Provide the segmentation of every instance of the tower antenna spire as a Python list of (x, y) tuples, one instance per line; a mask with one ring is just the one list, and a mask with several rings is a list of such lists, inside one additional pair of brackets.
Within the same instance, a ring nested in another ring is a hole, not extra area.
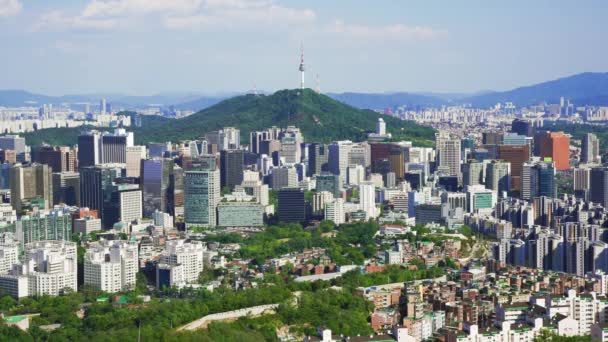
[(302, 42), (301, 49), (301, 59), (299, 67), (299, 69), (301, 76), (300, 89), (304, 89), (305, 75), (304, 53), (304, 49), (303, 44)]

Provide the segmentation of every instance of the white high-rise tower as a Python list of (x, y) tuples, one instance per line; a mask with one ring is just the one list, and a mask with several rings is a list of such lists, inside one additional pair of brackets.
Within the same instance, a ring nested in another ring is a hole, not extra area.
[(299, 70), (301, 75), (301, 83), (300, 88), (304, 90), (305, 73), (304, 55), (303, 51), (303, 47), (302, 45), (301, 52), (301, 61), (299, 66)]

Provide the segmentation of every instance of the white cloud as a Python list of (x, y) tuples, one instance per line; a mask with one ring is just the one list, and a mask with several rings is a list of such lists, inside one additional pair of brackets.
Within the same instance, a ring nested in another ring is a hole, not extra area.
[(410, 41), (431, 40), (443, 37), (447, 34), (447, 31), (423, 26), (409, 26), (401, 24), (397, 24), (384, 26), (371, 26), (352, 24), (347, 24), (340, 20), (336, 20), (328, 29), (329, 32), (340, 35), (353, 39), (360, 40), (387, 41), (387, 40), (396, 41)]
[(208, 11), (204, 14), (199, 14), (188, 16), (169, 16), (164, 19), (163, 23), (165, 27), (172, 29), (216, 30), (221, 29), (252, 28), (261, 26), (265, 27), (270, 26), (281, 26), (297, 24), (305, 24), (315, 21), (316, 15), (314, 11), (307, 9), (296, 9), (273, 4), (263, 3), (259, 3), (255, 6), (244, 7), (238, 6), (239, 1), (230, 1), (238, 4), (230, 8), (223, 6)]
[(19, 13), (22, 9), (22, 5), (20, 1), (18, 0), (0, 0), (0, 18), (3, 17), (7, 17), (15, 15)]
[(33, 28), (34, 30), (51, 29), (112, 29), (135, 25), (140, 22), (138, 19), (154, 20), (169, 29), (207, 30), (239, 28), (244, 29), (254, 29), (259, 26), (271, 26), (297, 24), (309, 22), (315, 19), (315, 14), (312, 10), (291, 8), (276, 4), (270, 0), (91, 0), (78, 15), (69, 15), (61, 11), (54, 11), (44, 14)]

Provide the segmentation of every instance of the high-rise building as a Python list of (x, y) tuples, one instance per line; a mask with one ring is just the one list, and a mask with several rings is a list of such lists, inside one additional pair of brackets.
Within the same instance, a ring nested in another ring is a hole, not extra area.
[(435, 137), (436, 143), (436, 148), (437, 170), (442, 171), (447, 175), (456, 176), (460, 179), (462, 178), (460, 165), (461, 157), (461, 142), (459, 138), (449, 136), (449, 134), (443, 133), (437, 133)]
[(73, 172), (65, 171), (67, 172), (52, 173), (53, 193), (53, 203), (58, 204), (62, 203), (67, 205), (76, 206), (80, 206), (80, 174), (77, 172)]
[(357, 185), (365, 180), (365, 168), (361, 165), (349, 165), (347, 168), (347, 184), (350, 185)]
[(19, 247), (19, 241), (15, 240), (13, 234), (5, 234), (0, 242), (0, 275), (8, 273), (12, 269), (13, 265), (18, 263), (20, 254)]
[(102, 163), (102, 146), (101, 133), (96, 131), (92, 131), (78, 136), (78, 161), (79, 167), (83, 167), (94, 166), (98, 164)]
[(333, 194), (329, 192), (325, 191), (319, 192), (314, 192), (312, 198), (311, 209), (311, 213), (312, 217), (316, 218), (320, 218), (324, 216), (325, 207), (327, 203), (331, 202), (334, 198)]
[(306, 222), (306, 208), (304, 194), (304, 190), (301, 188), (283, 188), (278, 191), (278, 217), (280, 222)]
[(371, 146), (366, 142), (362, 142), (358, 143), (353, 143), (348, 154), (348, 165), (359, 165), (365, 168), (369, 167), (371, 164)]
[(331, 143), (328, 148), (328, 169), (332, 174), (340, 176), (340, 181), (343, 185), (346, 181), (346, 170), (348, 166), (349, 154), (353, 144), (352, 141), (346, 140)]
[(174, 212), (174, 194), (173, 173), (174, 163), (172, 159), (164, 158), (155, 158), (153, 159), (141, 160), (141, 175), (140, 182), (142, 186), (143, 194), (143, 213), (144, 217), (151, 217), (155, 210), (159, 210), (170, 214)]
[(107, 112), (107, 105), (105, 97), (100, 100), (100, 113), (101, 115), (105, 115)]
[(608, 208), (608, 168), (602, 167), (591, 168), (590, 179), (590, 183), (592, 186), (590, 187), (589, 200), (594, 203), (597, 203), (601, 205), (605, 208)]
[(499, 158), (500, 159), (511, 164), (511, 186), (512, 190), (519, 191), (521, 190), (521, 179), (523, 171), (523, 167), (524, 163), (530, 160), (530, 149), (529, 145), (500, 145), (498, 150)]
[(134, 145), (134, 137), (132, 132), (128, 132), (123, 129), (116, 129), (113, 134), (107, 132), (102, 135), (101, 139), (102, 163), (126, 163), (126, 148)]
[(555, 164), (555, 168), (559, 171), (570, 169), (570, 137), (562, 132), (546, 132), (541, 134), (540, 135), (540, 147), (539, 156), (542, 158), (551, 158)]
[(511, 163), (499, 160), (494, 160), (487, 164), (486, 173), (486, 179), (485, 184), (486, 188), (496, 191), (500, 195), (509, 192), (511, 188)]
[[(205, 135), (205, 139), (207, 142), (208, 146), (216, 146), (218, 151), (230, 149), (240, 149), (240, 130), (232, 127), (226, 127), (221, 130), (207, 132)], [(202, 151), (206, 153), (210, 151)]]
[(218, 211), (218, 226), (223, 227), (258, 227), (263, 226), (264, 207), (260, 204), (255, 202), (235, 201), (223, 201), (218, 204), (217, 213)]
[(11, 203), (14, 209), (19, 211), (30, 206), (37, 206), (43, 209), (48, 209), (52, 207), (53, 203), (53, 191), (52, 170), (48, 165), (38, 164), (15, 164), (10, 170), (9, 174), (11, 194)]
[(340, 179), (338, 175), (329, 174), (328, 172), (324, 174), (320, 174), (315, 177), (316, 183), (316, 191), (320, 192), (325, 191), (332, 193), (333, 196), (337, 198), (341, 197), (341, 188)]
[(26, 145), (25, 138), (21, 137), (17, 135), (6, 135), (4, 136), (0, 136), (0, 150), (10, 150), (15, 152), (17, 161), (24, 162), (25, 160), (26, 149)]
[(582, 163), (595, 164), (600, 164), (601, 162), (600, 149), (599, 140), (595, 134), (591, 133), (586, 133), (584, 138), (582, 140), (581, 158), (580, 159)]
[(77, 164), (76, 153), (70, 147), (64, 146), (59, 146), (55, 147), (51, 146), (40, 146), (40, 147), (33, 149), (31, 155), (32, 162), (36, 162), (42, 164), (46, 164), (52, 168), (52, 172), (58, 172), (77, 171), (76, 162)]
[(138, 259), (138, 244), (119, 240), (102, 240), (91, 244), (87, 250), (84, 259), (84, 285), (92, 287), (94, 289), (108, 293), (113, 293), (133, 289), (136, 284), (136, 276), (139, 268)]
[(93, 210), (97, 210), (101, 219), (104, 224), (114, 225), (115, 221), (110, 223), (107, 217), (106, 209), (112, 200), (112, 197), (114, 181), (122, 175), (122, 170), (120, 165), (112, 164), (103, 164), (99, 165), (80, 168), (80, 202), (81, 207), (86, 207)]
[(468, 162), (462, 165), (463, 185), (464, 186), (483, 184), (484, 182), (484, 165), (482, 162), (475, 160), (469, 160)]
[(336, 198), (326, 203), (324, 211), (324, 216), (325, 220), (333, 221), (337, 225), (343, 224), (345, 221), (344, 200), (340, 198)]
[(573, 189), (576, 193), (576, 191), (589, 191), (590, 187), (591, 169), (584, 167), (582, 168), (573, 168)]
[(184, 172), (184, 221), (187, 227), (199, 226), (214, 227), (217, 225), (216, 212), (216, 207), (220, 200), (221, 191), (220, 184), (220, 171), (210, 165), (199, 165)]
[(244, 166), (243, 151), (239, 150), (222, 150), (220, 153), (221, 186), (222, 188), (226, 187), (235, 188), (233, 187), (242, 183), (243, 179), (243, 170)]
[(293, 167), (282, 166), (284, 167), (280, 167), (271, 169), (270, 178), (270, 187), (275, 190), (287, 187), (296, 187), (298, 184), (298, 177), (296, 169)]
[(141, 177), (141, 161), (146, 159), (146, 146), (126, 146), (126, 177)]
[(375, 187), (373, 183), (369, 182), (363, 182), (359, 184), (359, 201), (360, 209), (366, 213), (366, 219), (373, 218), (377, 217), (378, 212), (377, 211), (375, 199)]
[(22, 216), (15, 222), (14, 231), (15, 238), (19, 240), (23, 245), (31, 242), (46, 240), (63, 240), (70, 241), (73, 232), (72, 223), (72, 219), (68, 207), (49, 210), (42, 210), (26, 214)]
[(307, 176), (311, 177), (324, 171), (328, 171), (328, 149), (327, 145), (318, 143), (313, 143), (308, 146), (308, 169)]
[(550, 198), (555, 198), (557, 195), (557, 188), (555, 180), (555, 176), (556, 172), (554, 164), (553, 162), (535, 161), (537, 162), (525, 163), (523, 167), (522, 178), (521, 198), (530, 201), (537, 197), (544, 196)]
[(110, 192), (109, 196), (109, 200), (104, 203), (104, 207), (102, 213), (102, 225), (107, 228), (111, 228), (116, 223), (120, 222), (129, 223), (138, 220), (142, 218), (142, 192), (138, 184), (122, 183), (118, 182), (113, 184), (108, 191)]
[(511, 127), (511, 131), (518, 134), (519, 135), (524, 135), (528, 137), (533, 137), (534, 135), (534, 127), (533, 123), (529, 120), (515, 119), (512, 123)]

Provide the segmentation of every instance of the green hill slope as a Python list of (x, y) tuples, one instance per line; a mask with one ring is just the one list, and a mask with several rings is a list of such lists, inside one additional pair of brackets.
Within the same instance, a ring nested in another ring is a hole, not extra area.
[[(270, 95), (244, 95), (231, 98), (184, 118), (178, 119), (149, 121), (139, 128), (129, 128), (135, 132), (136, 143), (141, 144), (152, 142), (177, 141), (203, 137), (206, 132), (230, 126), (240, 128), (242, 142), (247, 142), (250, 131), (259, 130), (273, 126), (285, 127), (291, 125), (299, 127), (302, 131), (306, 141), (327, 142), (340, 139), (363, 140), (368, 132), (374, 131), (378, 118), (382, 117), (387, 125), (387, 131), (393, 134), (393, 138), (410, 140), (419, 145), (428, 145), (432, 143), (435, 131), (431, 128), (421, 126), (411, 121), (403, 121), (396, 118), (385, 116), (369, 110), (362, 110), (351, 107), (322, 94), (318, 94), (308, 88), (304, 90), (283, 90)], [(53, 143), (50, 132), (43, 130), (32, 135), (43, 134), (48, 143)]]

